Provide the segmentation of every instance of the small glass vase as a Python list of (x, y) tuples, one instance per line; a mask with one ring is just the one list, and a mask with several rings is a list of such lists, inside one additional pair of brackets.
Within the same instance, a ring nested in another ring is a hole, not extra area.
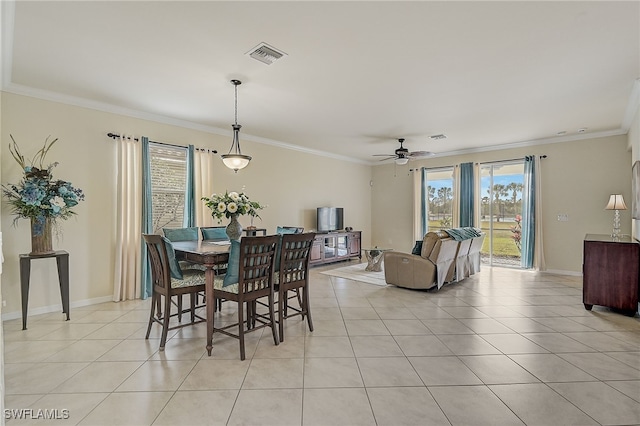
[(39, 223), (36, 219), (32, 218), (31, 221), (31, 242), (32, 250), (29, 254), (33, 256), (46, 255), (54, 253), (52, 246), (52, 228), (50, 219), (46, 218), (43, 223)]
[(238, 221), (238, 216), (239, 215), (235, 214), (230, 216), (230, 222), (226, 228), (226, 233), (230, 240), (240, 240), (242, 233), (243, 229), (241, 225)]

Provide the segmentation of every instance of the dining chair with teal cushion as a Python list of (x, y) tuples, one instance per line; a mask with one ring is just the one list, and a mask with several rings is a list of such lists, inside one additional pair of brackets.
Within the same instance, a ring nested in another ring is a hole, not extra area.
[(231, 244), (230, 248), (226, 274), (224, 274), (223, 282), (222, 287), (226, 287), (230, 285), (238, 283), (239, 271), (240, 247), (240, 241), (236, 240), (231, 240)]
[[(215, 276), (213, 290), (214, 303), (216, 299), (223, 299), (228, 302), (235, 301), (237, 305), (237, 322), (219, 327), (215, 327), (215, 315), (210, 319), (212, 332), (217, 332), (239, 339), (241, 360), (245, 360), (245, 353), (244, 334), (270, 326), (275, 346), (279, 344), (275, 315), (275, 299), (273, 283), (273, 270), (278, 236), (272, 236), (261, 236), (243, 237), (240, 242), (232, 241), (226, 276)], [(268, 307), (268, 313), (258, 313), (252, 308), (257, 300), (267, 298), (266, 306)], [(207, 336), (207, 348), (212, 348), (210, 344), (213, 336)], [(237, 264), (237, 279), (233, 277)], [(237, 327), (237, 334), (229, 330)], [(237, 261), (232, 259), (237, 251)], [(245, 305), (248, 313), (245, 319)], [(211, 349), (208, 349), (208, 355), (211, 355)]]
[[(171, 242), (198, 241), (199, 237), (198, 232), (198, 227), (188, 227), (184, 228), (162, 228), (165, 238)], [(188, 262), (184, 260), (180, 257), (176, 256), (180, 267), (183, 271), (193, 269), (204, 271), (205, 268), (201, 265)], [(178, 297), (178, 307), (180, 312), (182, 312), (182, 299)], [(181, 315), (179, 315), (179, 319), (181, 322)]]
[(189, 227), (185, 228), (163, 228), (163, 232), (165, 237), (173, 242), (188, 241), (196, 241), (199, 239), (198, 234), (198, 227)]
[(279, 271), (280, 263), (280, 248), (282, 244), (283, 235), (290, 234), (299, 234), (298, 230), (304, 228), (294, 227), (285, 227), (277, 226), (276, 233), (279, 236), (278, 245), (276, 249), (276, 254), (274, 270), (275, 272)]
[(203, 241), (211, 240), (216, 241), (230, 240), (226, 232), (226, 226), (218, 226), (216, 227), (201, 227), (200, 229), (202, 236)]
[[(180, 276), (177, 272), (180, 268), (176, 261), (174, 256), (172, 261), (170, 253), (174, 251), (171, 242), (159, 235), (143, 234), (151, 267), (152, 291), (151, 309), (146, 337), (148, 340), (153, 323), (159, 323), (162, 328), (160, 343), (160, 351), (164, 350), (169, 330), (180, 328), (206, 321), (206, 319), (196, 314), (196, 309), (204, 307), (197, 305), (197, 293), (205, 291), (205, 275), (204, 271), (193, 269), (182, 271)], [(182, 310), (182, 302), (178, 303), (178, 312), (171, 314), (172, 304), (177, 304), (172, 300), (175, 296), (180, 302), (184, 294), (189, 294), (191, 302), (189, 309)], [(180, 317), (184, 313), (190, 313), (190, 322), (169, 327), (171, 317)], [(161, 309), (164, 305), (164, 313)]]
[[(278, 313), (279, 335), (280, 341), (284, 342), (284, 320), (296, 316), (301, 316), (303, 320), (307, 319), (309, 330), (314, 332), (309, 299), (309, 257), (316, 233), (305, 233), (284, 235), (281, 242), (280, 253), (280, 263), (276, 277), (275, 290), (278, 294)], [(299, 307), (291, 306), (288, 302), (293, 299), (297, 299)], [(289, 292), (293, 292), (296, 294), (289, 297)]]
[(170, 270), (171, 277), (176, 279), (183, 280), (183, 273), (180, 265), (176, 257), (174, 248), (170, 240), (166, 237), (162, 237), (162, 241), (164, 244), (167, 254), (167, 260)]

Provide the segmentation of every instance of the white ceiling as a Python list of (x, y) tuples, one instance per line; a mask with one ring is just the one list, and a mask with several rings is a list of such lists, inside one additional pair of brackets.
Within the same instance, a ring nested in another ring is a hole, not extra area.
[[(156, 1), (152, 2), (46, 1), (3, 2), (3, 90), (104, 109), (229, 134), (234, 112), (232, 77), (244, 81), (238, 89), (238, 121), (242, 125), (241, 138), (281, 143), (371, 162), (373, 154), (392, 153), (397, 146), (396, 138), (405, 137), (410, 151), (427, 150), (442, 155), (506, 144), (523, 144), (606, 134), (623, 134), (628, 130), (633, 84), (640, 76), (640, 1), (499, 2), (367, 2), (280, 2)], [(244, 54), (263, 41), (287, 53), (286, 57), (268, 66)], [(433, 141), (428, 136), (445, 133), (448, 139)], [(225, 153), (229, 146), (215, 147)], [(568, 132), (560, 139), (556, 133)]]

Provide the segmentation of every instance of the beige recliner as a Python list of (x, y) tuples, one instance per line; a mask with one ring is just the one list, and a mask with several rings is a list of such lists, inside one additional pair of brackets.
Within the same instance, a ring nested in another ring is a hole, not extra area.
[(434, 287), (441, 288), (444, 283), (455, 280), (456, 261), (460, 242), (453, 239), (444, 230), (435, 232), (429, 232), (424, 236), (421, 254), (417, 255), (390, 251), (384, 253), (385, 279), (387, 283), (402, 287), (418, 289), (429, 289)]

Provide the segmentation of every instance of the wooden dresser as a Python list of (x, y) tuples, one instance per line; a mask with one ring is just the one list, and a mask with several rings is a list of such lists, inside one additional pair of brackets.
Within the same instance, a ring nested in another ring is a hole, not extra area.
[(590, 311), (595, 304), (620, 310), (629, 316), (638, 311), (638, 297), (640, 290), (639, 272), (640, 266), (640, 245), (637, 240), (625, 236), (615, 239), (609, 235), (587, 234), (584, 240), (583, 265), (583, 302), (586, 309)]

